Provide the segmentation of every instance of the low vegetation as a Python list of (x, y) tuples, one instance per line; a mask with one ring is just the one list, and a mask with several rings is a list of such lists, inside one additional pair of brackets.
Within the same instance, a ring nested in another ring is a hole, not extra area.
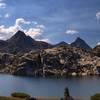
[(27, 99), (30, 98), (30, 95), (25, 93), (18, 93), (16, 92), (11, 94), (12, 97), (23, 98)]
[(12, 97), (8, 97), (0, 96), (0, 100), (25, 100), (25, 99)]
[[(72, 100), (74, 99), (70, 96), (69, 89), (67, 88), (65, 88), (64, 95), (64, 100)], [(62, 99), (63, 99), (63, 98), (62, 97)]]
[(100, 100), (100, 93), (98, 93), (96, 94), (92, 96), (91, 95), (91, 100)]
[[(68, 88), (65, 88), (64, 93), (64, 97), (60, 99), (61, 98), (35, 98), (30, 96), (29, 94), (16, 92), (12, 93), (11, 96), (8, 97), (4, 96), (0, 96), (0, 100), (84, 100), (82, 99), (75, 99), (70, 95), (69, 90)], [(100, 93), (98, 93), (92, 96), (91, 95), (91, 99), (89, 100), (100, 100)]]

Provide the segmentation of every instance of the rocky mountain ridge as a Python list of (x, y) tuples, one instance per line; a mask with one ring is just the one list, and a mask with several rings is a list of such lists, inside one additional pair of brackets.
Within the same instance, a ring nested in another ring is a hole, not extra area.
[(0, 52), (13, 53), (11, 54), (15, 53), (19, 53), (17, 52), (22, 53), (28, 52), (32, 50), (36, 50), (48, 48), (52, 46), (51, 44), (45, 42), (39, 41), (34, 40), (34, 39), (29, 36), (26, 36), (24, 32), (20, 31), (19, 31), (14, 34), (16, 35), (14, 35), (9, 39), (5, 41), (2, 41), (1, 39), (0, 44)]
[(42, 50), (36, 51), (31, 51), (27, 53), (14, 55), (12, 54), (0, 54), (0, 72), (3, 73), (8, 73), (16, 75), (21, 75), (38, 76), (59, 76), (76, 75), (92, 75), (99, 74), (98, 68), (100, 67), (100, 58), (91, 54), (90, 52), (86, 51), (83, 50), (75, 47), (67, 46), (58, 46), (60, 47), (56, 47)]
[[(19, 31), (14, 34), (11, 38), (5, 41), (4, 40), (0, 40), (0, 52), (13, 53), (11, 54), (18, 53), (23, 53), (28, 52), (32, 50), (36, 50), (34, 51), (48, 48), (57, 47), (63, 45), (67, 45), (65, 46), (70, 45), (67, 43), (63, 41), (55, 45), (50, 44), (46, 42), (41, 41), (37, 41), (32, 38), (29, 36), (28, 36), (23, 32), (19, 30)], [(74, 42), (70, 44), (71, 46), (77, 47), (83, 49), (90, 50), (91, 48), (85, 41), (78, 37)]]
[(77, 39), (73, 42), (71, 43), (71, 47), (72, 46), (84, 49), (88, 50), (92, 49), (91, 48), (84, 40), (79, 37), (77, 37)]
[(52, 45), (45, 42), (39, 41), (37, 41), (28, 36), (24, 35), (26, 34), (21, 31), (18, 31), (16, 34), (6, 41), (1, 40), (0, 43), (0, 72), (3, 73), (11, 74), (16, 75), (20, 75), (39, 76), (44, 76), (42, 77), (49, 76), (58, 76), (77, 75), (96, 75), (100, 73), (100, 57), (95, 53), (98, 52), (100, 51), (98, 50), (97, 52), (96, 49), (100, 47), (98, 47), (91, 49), (85, 41), (79, 38), (78, 38), (70, 45), (63, 41), (62, 42), (55, 45)]

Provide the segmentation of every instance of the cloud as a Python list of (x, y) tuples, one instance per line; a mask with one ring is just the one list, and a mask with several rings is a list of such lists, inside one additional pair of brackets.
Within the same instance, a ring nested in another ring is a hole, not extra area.
[(100, 45), (100, 42), (98, 42), (97, 45)]
[(0, 28), (0, 34), (2, 34), (3, 36), (3, 34), (6, 35), (7, 34), (14, 33), (21, 29), (20, 26), (11, 26), (7, 28), (3, 25), (1, 25)]
[(37, 28), (40, 28), (45, 29), (45, 26), (43, 25), (37, 25)]
[(8, 14), (7, 12), (4, 16), (5, 18), (9, 18), (10, 16), (9, 12)]
[(48, 42), (51, 42), (47, 39), (42, 39), (41, 36), (43, 34), (45, 27), (45, 26), (41, 24), (39, 25), (34, 26), (36, 27), (31, 27), (28, 29), (27, 30), (22, 28), (22, 25), (27, 24), (28, 25), (32, 23), (33, 22), (27, 21), (23, 18), (18, 18), (17, 20), (16, 18), (15, 24), (12, 26), (6, 27), (3, 25), (0, 26), (0, 39), (1, 39), (5, 40), (9, 38), (13, 35), (19, 30), (24, 31), (26, 35), (28, 35), (37, 40)]
[(0, 8), (4, 9), (5, 7), (6, 9), (6, 3), (0, 2)]
[(19, 26), (23, 24), (30, 24), (32, 22), (28, 21), (24, 21), (26, 20), (23, 18), (20, 18), (16, 19), (15, 25), (18, 25)]
[(37, 25), (38, 23), (36, 21), (32, 21), (33, 24)]
[(6, 7), (6, 3), (2, 2), (5, 0), (0, 0), (0, 9), (5, 9)]
[(75, 35), (73, 34), (78, 34), (79, 32), (77, 30), (73, 29), (68, 29), (66, 32), (66, 34)]
[(22, 29), (21, 25), (24, 24), (30, 24), (30, 22), (25, 20), (22, 18), (18, 18), (17, 20), (16, 18), (15, 24), (12, 26), (6, 27), (3, 25), (0, 26), (0, 37), (2, 37), (2, 39), (5, 39), (10, 37), (19, 30), (25, 31), (27, 30)]
[(12, 31), (11, 27), (7, 28), (3, 25), (1, 25), (0, 28), (0, 39), (6, 40), (6, 38), (8, 38), (12, 35), (13, 29)]
[(0, 2), (3, 2), (3, 0), (0, 0)]
[(41, 34), (42, 36), (42, 34), (44, 31), (44, 25), (38, 25), (34, 28), (30, 28), (26, 33), (28, 35), (32, 37), (33, 38), (38, 38)]
[(100, 11), (96, 13), (96, 16), (97, 20), (100, 20)]
[(52, 42), (48, 39), (44, 39), (46, 38), (42, 39), (35, 39), (38, 41), (42, 41), (45, 42), (50, 43)]

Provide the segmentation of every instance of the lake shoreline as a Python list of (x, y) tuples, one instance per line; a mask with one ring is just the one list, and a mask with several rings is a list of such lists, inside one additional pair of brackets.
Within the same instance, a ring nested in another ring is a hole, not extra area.
[(91, 75), (93, 74), (89, 75), (72, 75), (60, 76), (44, 76), (46, 77), (42, 76), (38, 76), (28, 75), (18, 75), (7, 73), (0, 73), (2, 75), (9, 75), (14, 76), (18, 77), (16, 76), (21, 77), (28, 77), (32, 78), (30, 77), (35, 78), (65, 78), (76, 77), (80, 78), (85, 77), (100, 77), (100, 74)]
[[(5, 96), (0, 96), (0, 100), (1, 100), (1, 98), (4, 100), (24, 100), (26, 99), (16, 98), (18, 97)], [(36, 97), (36, 100), (61, 100), (61, 98), (56, 98), (58, 97), (52, 98), (53, 97), (49, 98), (41, 97)], [(83, 100), (85, 99), (79, 98), (74, 98), (74, 100)]]

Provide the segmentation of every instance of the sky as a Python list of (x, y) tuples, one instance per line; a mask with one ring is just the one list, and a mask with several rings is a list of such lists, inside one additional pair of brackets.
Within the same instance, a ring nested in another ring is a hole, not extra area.
[(62, 41), (69, 43), (73, 42), (77, 37), (79, 37), (85, 40), (91, 47), (95, 47), (98, 44), (100, 44), (100, 0), (0, 0), (0, 39), (3, 40), (9, 39), (12, 36), (19, 30), (20, 30), (24, 31), (26, 35), (30, 35), (34, 39), (48, 42), (54, 44), (58, 43)]

